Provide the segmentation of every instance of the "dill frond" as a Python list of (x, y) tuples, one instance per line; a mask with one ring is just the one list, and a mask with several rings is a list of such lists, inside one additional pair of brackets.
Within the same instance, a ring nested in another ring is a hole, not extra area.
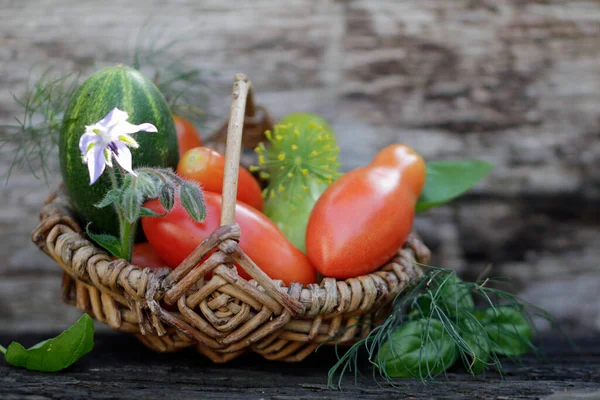
[(6, 173), (5, 179), (7, 183), (14, 170), (28, 170), (38, 179), (43, 179), (47, 184), (49, 173), (53, 172), (51, 161), (55, 154), (64, 111), (71, 96), (78, 88), (80, 73), (72, 73), (56, 77), (52, 68), (47, 68), (35, 83), (28, 88), (22, 97), (13, 96), (16, 103), (21, 110), (20, 116), (15, 117), (15, 123), (2, 126), (4, 133), (0, 138), (0, 153), (5, 157), (12, 157), (12, 162)]
[[(531, 331), (534, 318), (543, 318), (556, 327), (556, 322), (550, 313), (510, 293), (491, 286), (499, 281), (492, 279), (482, 279), (475, 282), (464, 282), (457, 277), (455, 271), (423, 265), (425, 275), (396, 296), (391, 313), (382, 324), (376, 327), (365, 337), (359, 340), (343, 353), (337, 343), (334, 343), (338, 360), (328, 372), (328, 386), (340, 389), (345, 373), (354, 372), (355, 383), (359, 372), (359, 355), (364, 351), (373, 370), (373, 378), (379, 383), (383, 382), (397, 388), (402, 388), (386, 369), (386, 364), (389, 360), (378, 353), (386, 342), (402, 339), (392, 335), (408, 323), (419, 321), (423, 328), (421, 339), (422, 346), (418, 352), (417, 367), (405, 365), (412, 368), (413, 377), (425, 383), (435, 381), (442, 357), (440, 339), (449, 338), (456, 347), (458, 353), (457, 358), (468, 372), (475, 375), (493, 368), (503, 377), (502, 356), (520, 362), (520, 355), (529, 350), (538, 351), (531, 339)], [(513, 317), (520, 315), (527, 320), (529, 334), (523, 333), (510, 323), (510, 318), (502, 319), (502, 312), (514, 311)], [(496, 343), (494, 332), (502, 335), (509, 348), (503, 348)], [(497, 315), (500, 322), (491, 323), (484, 314)], [(433, 323), (442, 328), (442, 335), (435, 334), (431, 327)], [(390, 357), (395, 358), (401, 355), (395, 353), (394, 346), (390, 345)]]
[(183, 49), (177, 47), (182, 44), (192, 41), (195, 37), (183, 38), (169, 38), (165, 27), (150, 25), (150, 19), (140, 29), (135, 41), (130, 63), (132, 67), (141, 71), (152, 79), (166, 99), (174, 114), (190, 120), (200, 128), (204, 128), (209, 121), (218, 116), (209, 111), (210, 98), (214, 91), (211, 83), (217, 75), (216, 71), (205, 68), (192, 67), (183, 55)]

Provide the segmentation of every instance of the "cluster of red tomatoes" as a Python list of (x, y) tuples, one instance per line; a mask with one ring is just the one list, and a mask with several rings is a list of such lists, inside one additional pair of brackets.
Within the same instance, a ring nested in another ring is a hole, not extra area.
[[(369, 165), (350, 171), (331, 184), (318, 200), (311, 213), (306, 234), (306, 255), (292, 245), (274, 223), (262, 213), (263, 201), (261, 187), (252, 174), (240, 166), (235, 221), (239, 224), (241, 231), (240, 247), (269, 277), (286, 282), (316, 283), (318, 270), (324, 276), (344, 279), (372, 272), (392, 257), (405, 241), (412, 227), (416, 203), (425, 182), (426, 170), (424, 160), (407, 146), (397, 144), (386, 147), (378, 153)], [(204, 193), (207, 217), (203, 223), (195, 222), (188, 216), (177, 199), (172, 210), (162, 217), (143, 217), (142, 224), (148, 243), (137, 244), (134, 249), (132, 264), (149, 267), (167, 266), (174, 268), (219, 226), (225, 156), (202, 145), (197, 132), (190, 122), (176, 116), (181, 158), (176, 173), (183, 178), (201, 183)], [(159, 214), (165, 211), (158, 200), (152, 200), (143, 205)], [(250, 278), (243, 270), (237, 269), (243, 278)]]

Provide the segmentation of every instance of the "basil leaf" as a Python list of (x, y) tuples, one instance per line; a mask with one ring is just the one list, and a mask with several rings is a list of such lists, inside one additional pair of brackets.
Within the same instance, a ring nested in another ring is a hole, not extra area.
[(94, 326), (90, 315), (84, 314), (79, 321), (55, 338), (44, 341), (26, 350), (20, 343), (12, 342), (8, 347), (5, 356), (6, 361), (13, 366), (23, 367), (29, 370), (47, 372), (55, 372), (66, 368), (91, 351), (94, 345), (93, 337), (94, 333)]
[(431, 315), (432, 307), (432, 300), (430, 295), (426, 293), (422, 293), (412, 300), (409, 316), (412, 319), (417, 319), (423, 317), (427, 317)]
[(416, 211), (419, 212), (441, 205), (457, 197), (468, 190), (478, 182), (491, 171), (493, 165), (487, 162), (475, 160), (468, 160), (464, 161), (435, 161), (427, 163), (427, 173), (424, 187), (416, 206)]
[(471, 313), (475, 308), (470, 286), (462, 281), (454, 272), (449, 274), (442, 274), (437, 276), (432, 283), (431, 290), (437, 304), (441, 304), (441, 306), (448, 315), (456, 318), (459, 314), (467, 312)]
[(120, 240), (116, 237), (112, 235), (106, 234), (95, 234), (89, 231), (89, 223), (86, 227), (86, 234), (97, 244), (103, 248), (111, 254), (119, 258), (123, 258), (121, 254), (122, 250)]
[(480, 320), (486, 331), (492, 343), (491, 350), (498, 354), (513, 357), (523, 356), (532, 346), (531, 341), (533, 336), (532, 329), (528, 321), (523, 314), (518, 308), (510, 306), (501, 306), (499, 307), (491, 307), (475, 313), (475, 316)]
[(377, 355), (377, 365), (381, 368), (391, 377), (414, 377), (421, 378), (432, 377), (450, 367), (456, 360), (458, 356), (457, 348), (451, 337), (443, 328), (440, 321), (429, 319), (421, 319), (406, 323), (393, 333), (388, 341), (382, 345)]
[(474, 375), (480, 374), (486, 369), (488, 361), (490, 357), (490, 346), (487, 334), (483, 326), (476, 320), (464, 320), (459, 328), (460, 336), (464, 342), (460, 346), (464, 357), (463, 359), (463, 363), (468, 372)]

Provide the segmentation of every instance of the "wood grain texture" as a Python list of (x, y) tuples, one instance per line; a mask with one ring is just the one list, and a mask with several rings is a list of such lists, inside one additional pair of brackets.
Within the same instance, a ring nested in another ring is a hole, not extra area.
[[(447, 378), (441, 377), (437, 383), (425, 385), (418, 381), (398, 379), (399, 390), (385, 385), (379, 386), (373, 381), (370, 369), (364, 359), (360, 364), (362, 374), (355, 385), (351, 374), (342, 380), (343, 392), (327, 388), (327, 372), (336, 360), (333, 349), (323, 349), (300, 365), (265, 361), (257, 357), (244, 356), (224, 365), (215, 365), (199, 357), (191, 357), (185, 352), (170, 354), (153, 354), (132, 338), (121, 335), (97, 335), (94, 350), (67, 370), (56, 374), (41, 374), (10, 367), (0, 361), (0, 399), (107, 399), (151, 398), (270, 399), (379, 399), (385, 397), (397, 399), (427, 399), (436, 398), (459, 399), (584, 399), (597, 398), (600, 393), (600, 343), (595, 339), (578, 342), (585, 350), (584, 354), (574, 351), (563, 341), (554, 337), (546, 339), (544, 361), (527, 357), (521, 366), (505, 361), (505, 376), (503, 380), (497, 373), (489, 373), (484, 377), (472, 377), (457, 367), (450, 371)], [(18, 337), (24, 344), (31, 345), (47, 336), (29, 335)], [(0, 342), (9, 339), (0, 335)]]
[[(497, 164), (492, 174), (464, 199), (420, 216), (415, 224), (435, 254), (434, 264), (456, 269), (473, 279), (490, 263), (494, 265), (494, 275), (511, 276), (515, 288), (527, 299), (545, 307), (566, 323), (568, 329), (600, 332), (600, 303), (592, 296), (600, 287), (600, 218), (597, 205), (600, 198), (600, 13), (599, 0), (482, 0), (335, 1), (297, 0), (290, 1), (260, 0), (251, 2), (178, 0), (165, 5), (159, 1), (27, 1), (4, 0), (0, 11), (0, 117), (4, 123), (19, 111), (10, 95), (24, 92), (32, 67), (34, 79), (46, 65), (55, 65), (58, 71), (69, 72), (92, 64), (96, 67), (130, 61), (137, 37), (146, 38), (163, 29), (158, 41), (185, 38), (172, 47), (173, 57), (215, 73), (211, 79), (211, 110), (224, 117), (228, 112), (232, 77), (238, 72), (245, 72), (253, 82), (257, 102), (267, 107), (276, 119), (292, 111), (315, 111), (330, 120), (338, 138), (345, 171), (366, 163), (384, 145), (400, 141), (411, 145), (428, 159), (481, 158)], [(2, 304), (14, 317), (0, 316), (1, 329), (21, 330), (32, 317), (53, 327), (68, 322), (47, 314), (34, 297), (45, 287), (41, 282), (59, 274), (55, 265), (40, 255), (33, 255), (28, 236), (37, 219), (37, 213), (45, 194), (56, 187), (58, 176), (46, 187), (25, 172), (16, 172), (0, 194), (4, 206), (0, 213), (0, 274), (5, 299), (22, 296), (14, 279), (31, 278), (31, 301), (16, 308), (10, 302)], [(8, 170), (11, 153), (1, 153), (0, 175)]]

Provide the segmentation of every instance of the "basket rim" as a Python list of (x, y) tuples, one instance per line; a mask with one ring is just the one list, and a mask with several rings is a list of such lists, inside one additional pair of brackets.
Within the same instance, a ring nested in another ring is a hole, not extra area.
[[(72, 277), (93, 285), (101, 284), (105, 281), (114, 281), (110, 290), (117, 293), (130, 288), (139, 296), (145, 293), (150, 275), (159, 283), (153, 296), (163, 297), (166, 289), (178, 283), (168, 279), (167, 270), (152, 271), (142, 266), (134, 265), (123, 259), (113, 259), (105, 250), (100, 248), (87, 238), (78, 223), (64, 186), (61, 184), (58, 190), (49, 195), (40, 214), (40, 222), (32, 234), (32, 241), (43, 251), (53, 258)], [(392, 274), (405, 285), (393, 287), (377, 285), (375, 289), (379, 291), (376, 297), (385, 297), (399, 293), (408, 282), (422, 275), (422, 265), (426, 264), (430, 258), (430, 252), (417, 235), (411, 233), (406, 242), (393, 259), (369, 274), (341, 280), (325, 277), (318, 283), (304, 285), (294, 282), (288, 288), (280, 281), (274, 281), (280, 292), (295, 293), (295, 297), (310, 309), (295, 316), (321, 315), (330, 313), (334, 307), (340, 308), (339, 304), (324, 306), (333, 288), (338, 290), (341, 281), (355, 293), (358, 282), (362, 288), (375, 280), (380, 284)], [(254, 279), (247, 281), (239, 276), (233, 268), (226, 277), (237, 282), (244, 281), (260, 290), (264, 290)], [(227, 240), (239, 236), (239, 230), (227, 229), (224, 236), (222, 232), (218, 236)], [(128, 270), (127, 279), (114, 278), (118, 271)], [(178, 282), (202, 264), (198, 264), (181, 276), (175, 277)], [(118, 280), (129, 283), (119, 290)], [(99, 281), (95, 282), (91, 279), (91, 275), (98, 275)], [(344, 312), (353, 311), (353, 307), (348, 307)], [(309, 311), (319, 306), (319, 312)], [(371, 307), (361, 307), (365, 312)], [(278, 306), (275, 311), (281, 312)], [(69, 243), (64, 243), (67, 238)]]

